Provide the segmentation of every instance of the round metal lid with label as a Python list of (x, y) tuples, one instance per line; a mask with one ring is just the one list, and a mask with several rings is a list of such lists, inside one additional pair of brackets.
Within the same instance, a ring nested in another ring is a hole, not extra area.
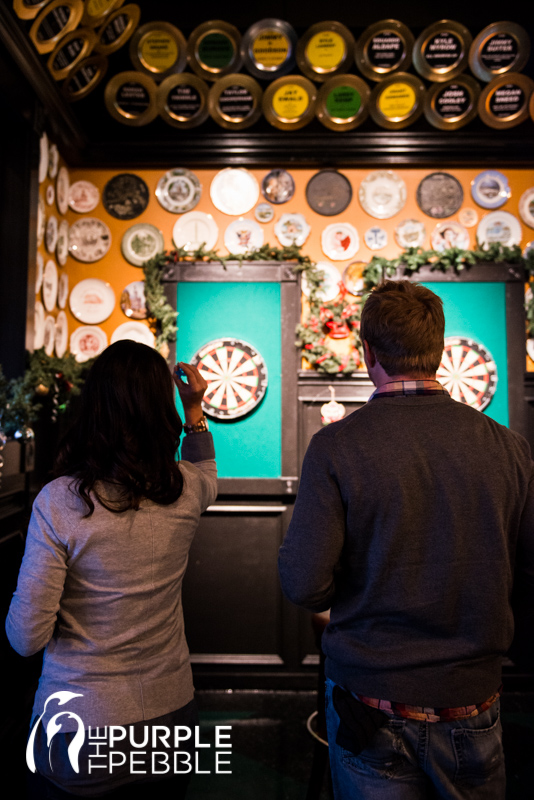
[(43, 7), (33, 23), (29, 32), (29, 36), (39, 54), (43, 54), (51, 52), (62, 37), (77, 27), (83, 15), (84, 7), (82, 0), (54, 0)]
[(436, 83), (431, 87), (425, 99), (424, 113), (427, 120), (435, 127), (442, 130), (456, 130), (469, 123), (478, 114), (478, 101), (480, 93), (480, 86), (473, 78), (467, 75), (462, 75), (444, 84)]
[(250, 127), (262, 114), (262, 89), (256, 80), (249, 76), (241, 74), (232, 74), (223, 77), (214, 83), (209, 91), (208, 100), (208, 107), (211, 117), (224, 128), (238, 130)]
[(175, 73), (183, 72), (187, 61), (186, 50), (187, 44), (183, 35), (179, 29), (167, 22), (161, 21), (153, 21), (145, 24), (138, 28), (130, 41), (129, 50), (131, 60), (135, 69), (159, 81)]
[(216, 419), (224, 419), (228, 420), (242, 417), (251, 412), (259, 405), (265, 394), (268, 383), (267, 366), (261, 354), (248, 342), (230, 337), (225, 337), (209, 342), (201, 347), (191, 358), (190, 363), (197, 368), (209, 385), (201, 403), (205, 414)]
[(157, 96), (157, 86), (152, 78), (138, 71), (127, 71), (115, 75), (108, 83), (105, 88), (104, 97), (107, 109), (112, 117), (123, 124), (133, 126), (143, 126), (152, 121), (158, 115)]
[(277, 79), (270, 84), (265, 91), (263, 98), (263, 113), (270, 124), (279, 129), (286, 130), (294, 130), (302, 128), (314, 118), (317, 90), (313, 83), (305, 77), (298, 75), (289, 75)]
[(102, 194), (102, 202), (107, 212), (114, 217), (121, 220), (130, 220), (140, 215), (147, 207), (149, 200), (149, 191), (145, 182), (137, 174), (123, 173), (115, 176), (108, 181), (104, 187)]
[(347, 177), (334, 169), (324, 169), (312, 176), (306, 187), (306, 199), (309, 205), (315, 212), (324, 216), (333, 216), (342, 213), (348, 206), (352, 199), (352, 185)]
[(423, 112), (425, 87), (421, 80), (416, 76), (406, 73), (398, 72), (386, 78), (376, 85), (371, 94), (369, 109), (371, 117), (382, 127), (393, 130), (406, 127), (414, 122)]
[(242, 63), (242, 57), (240, 51), (241, 35), (236, 27), (226, 22), (219, 20), (204, 22), (192, 31), (187, 44), (187, 59), (192, 70), (200, 77), (210, 80), (215, 80), (225, 75), (238, 72)]
[(78, 66), (74, 68), (62, 85), (62, 92), (69, 102), (75, 102), (87, 96), (90, 92), (94, 90), (104, 77), (108, 68), (108, 59), (102, 55), (95, 55), (83, 60)]
[(63, 80), (82, 60), (88, 56), (94, 47), (97, 41), (97, 36), (92, 28), (80, 28), (71, 32), (62, 38), (48, 59), (47, 64), (48, 69), (55, 80)]
[(157, 102), (160, 116), (171, 126), (186, 129), (196, 127), (209, 117), (208, 102), (209, 87), (204, 80), (190, 73), (183, 73), (169, 76), (159, 85), (158, 90)]
[(348, 75), (337, 75), (327, 80), (320, 89), (317, 100), (316, 109), (316, 117), (329, 129), (342, 131), (351, 130), (357, 127), (368, 117), (370, 90), (366, 83), (356, 76), (347, 74)]
[(487, 82), (500, 75), (510, 72), (520, 72), (527, 62), (530, 54), (530, 39), (525, 29), (516, 23), (507, 21), (502, 21), (487, 26), (476, 36), (472, 43), (469, 54), (469, 65), (474, 75), (480, 79)]
[(444, 172), (435, 172), (426, 176), (419, 184), (416, 191), (416, 198), (419, 208), (428, 216), (439, 219), (450, 217), (458, 211), (462, 204), (464, 195), (462, 186), (456, 177)]
[(469, 49), (472, 39), (471, 35), (467, 28), (460, 23), (450, 20), (442, 20), (427, 27), (420, 35), (414, 44), (413, 53), (414, 66), (422, 77), (435, 82), (445, 82), (457, 76), (464, 70), (468, 63)]
[(393, 19), (387, 19), (376, 23), (368, 27), (362, 34), (356, 44), (355, 57), (357, 67), (364, 76), (375, 81), (380, 81), (395, 72), (408, 70), (412, 61), (412, 51), (414, 43), (414, 38), (411, 32), (403, 23)]
[(138, 26), (141, 11), (137, 4), (129, 4), (114, 11), (97, 32), (98, 40), (95, 46), (95, 52), (105, 55), (108, 55), (120, 49), (130, 38)]
[(124, 0), (87, 0), (84, 4), (84, 11), (82, 24), (95, 27), (100, 25), (110, 17), (113, 12), (123, 4)]
[(479, 114), (484, 123), (495, 129), (505, 129), (514, 127), (528, 118), (529, 114), (529, 101), (534, 89), (534, 82), (528, 76), (518, 73), (507, 73), (493, 79), (484, 89), (479, 97), (478, 108)]
[(268, 18), (255, 23), (246, 31), (241, 42), (241, 53), (245, 66), (254, 77), (266, 80), (270, 80), (286, 74), (292, 70), (295, 64), (295, 50), (297, 42), (297, 34), (291, 25), (283, 20)]
[(347, 71), (353, 63), (355, 42), (352, 34), (346, 26), (332, 20), (313, 24), (299, 40), (297, 46), (297, 62), (300, 69), (307, 77), (317, 81), (324, 81), (334, 74)]
[(45, 5), (51, 1), (49, 0), (13, 0), (13, 9), (16, 15), (21, 19), (34, 19)]

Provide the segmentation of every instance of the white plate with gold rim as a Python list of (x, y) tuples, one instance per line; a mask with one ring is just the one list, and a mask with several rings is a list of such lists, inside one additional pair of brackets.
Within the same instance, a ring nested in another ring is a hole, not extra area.
[(107, 337), (104, 331), (96, 325), (79, 326), (71, 335), (70, 340), (70, 351), (75, 357), (77, 362), (84, 362), (99, 355), (108, 345)]
[(204, 250), (211, 250), (215, 247), (218, 237), (218, 227), (211, 214), (199, 211), (192, 211), (184, 214), (178, 219), (173, 227), (173, 242), (177, 248), (183, 248), (189, 252), (194, 252), (204, 245)]
[(96, 324), (102, 322), (110, 316), (115, 306), (115, 294), (110, 284), (100, 279), (90, 278), (81, 281), (75, 285), (70, 295), (69, 304), (72, 313), (79, 321), (91, 324)]

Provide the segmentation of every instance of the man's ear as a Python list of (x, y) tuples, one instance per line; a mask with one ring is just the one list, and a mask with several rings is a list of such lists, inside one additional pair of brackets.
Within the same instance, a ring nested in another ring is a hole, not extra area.
[(368, 367), (374, 367), (376, 363), (376, 357), (374, 352), (371, 348), (367, 340), (363, 340), (363, 344), (366, 363), (367, 363)]

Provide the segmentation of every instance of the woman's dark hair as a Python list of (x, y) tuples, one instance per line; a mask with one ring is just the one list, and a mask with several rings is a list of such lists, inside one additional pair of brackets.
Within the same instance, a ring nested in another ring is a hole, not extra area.
[(183, 485), (182, 476), (175, 458), (182, 430), (182, 424), (174, 405), (173, 384), (167, 364), (161, 355), (149, 346), (123, 339), (108, 347), (97, 359), (88, 374), (82, 393), (79, 412), (75, 422), (60, 444), (54, 467), (54, 477), (71, 476), (76, 478), (76, 491), (88, 506), (88, 517), (95, 511), (90, 492), (109, 510), (117, 512), (139, 508), (140, 499), (147, 498), (163, 506), (172, 503), (180, 496)]

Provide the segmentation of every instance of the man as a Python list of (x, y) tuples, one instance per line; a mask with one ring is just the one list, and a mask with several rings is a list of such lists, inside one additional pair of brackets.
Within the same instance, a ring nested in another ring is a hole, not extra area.
[(367, 404), (343, 420), (325, 427), (313, 437), (305, 457), (295, 511), (278, 558), (282, 587), (289, 600), (314, 612), (331, 608), (330, 622), (322, 638), (327, 682), (327, 726), (335, 800), (356, 799), (461, 798), (501, 800), (506, 792), (499, 709), (502, 659), (514, 635), (511, 601), (515, 562), (522, 565), (527, 585), (534, 573), (534, 475), (529, 446), (521, 436), (474, 409), (453, 400), (434, 378), (443, 353), (444, 319), (441, 299), (423, 286), (404, 281), (387, 281), (372, 292), (362, 309), (361, 332), (367, 369), (376, 389)]

